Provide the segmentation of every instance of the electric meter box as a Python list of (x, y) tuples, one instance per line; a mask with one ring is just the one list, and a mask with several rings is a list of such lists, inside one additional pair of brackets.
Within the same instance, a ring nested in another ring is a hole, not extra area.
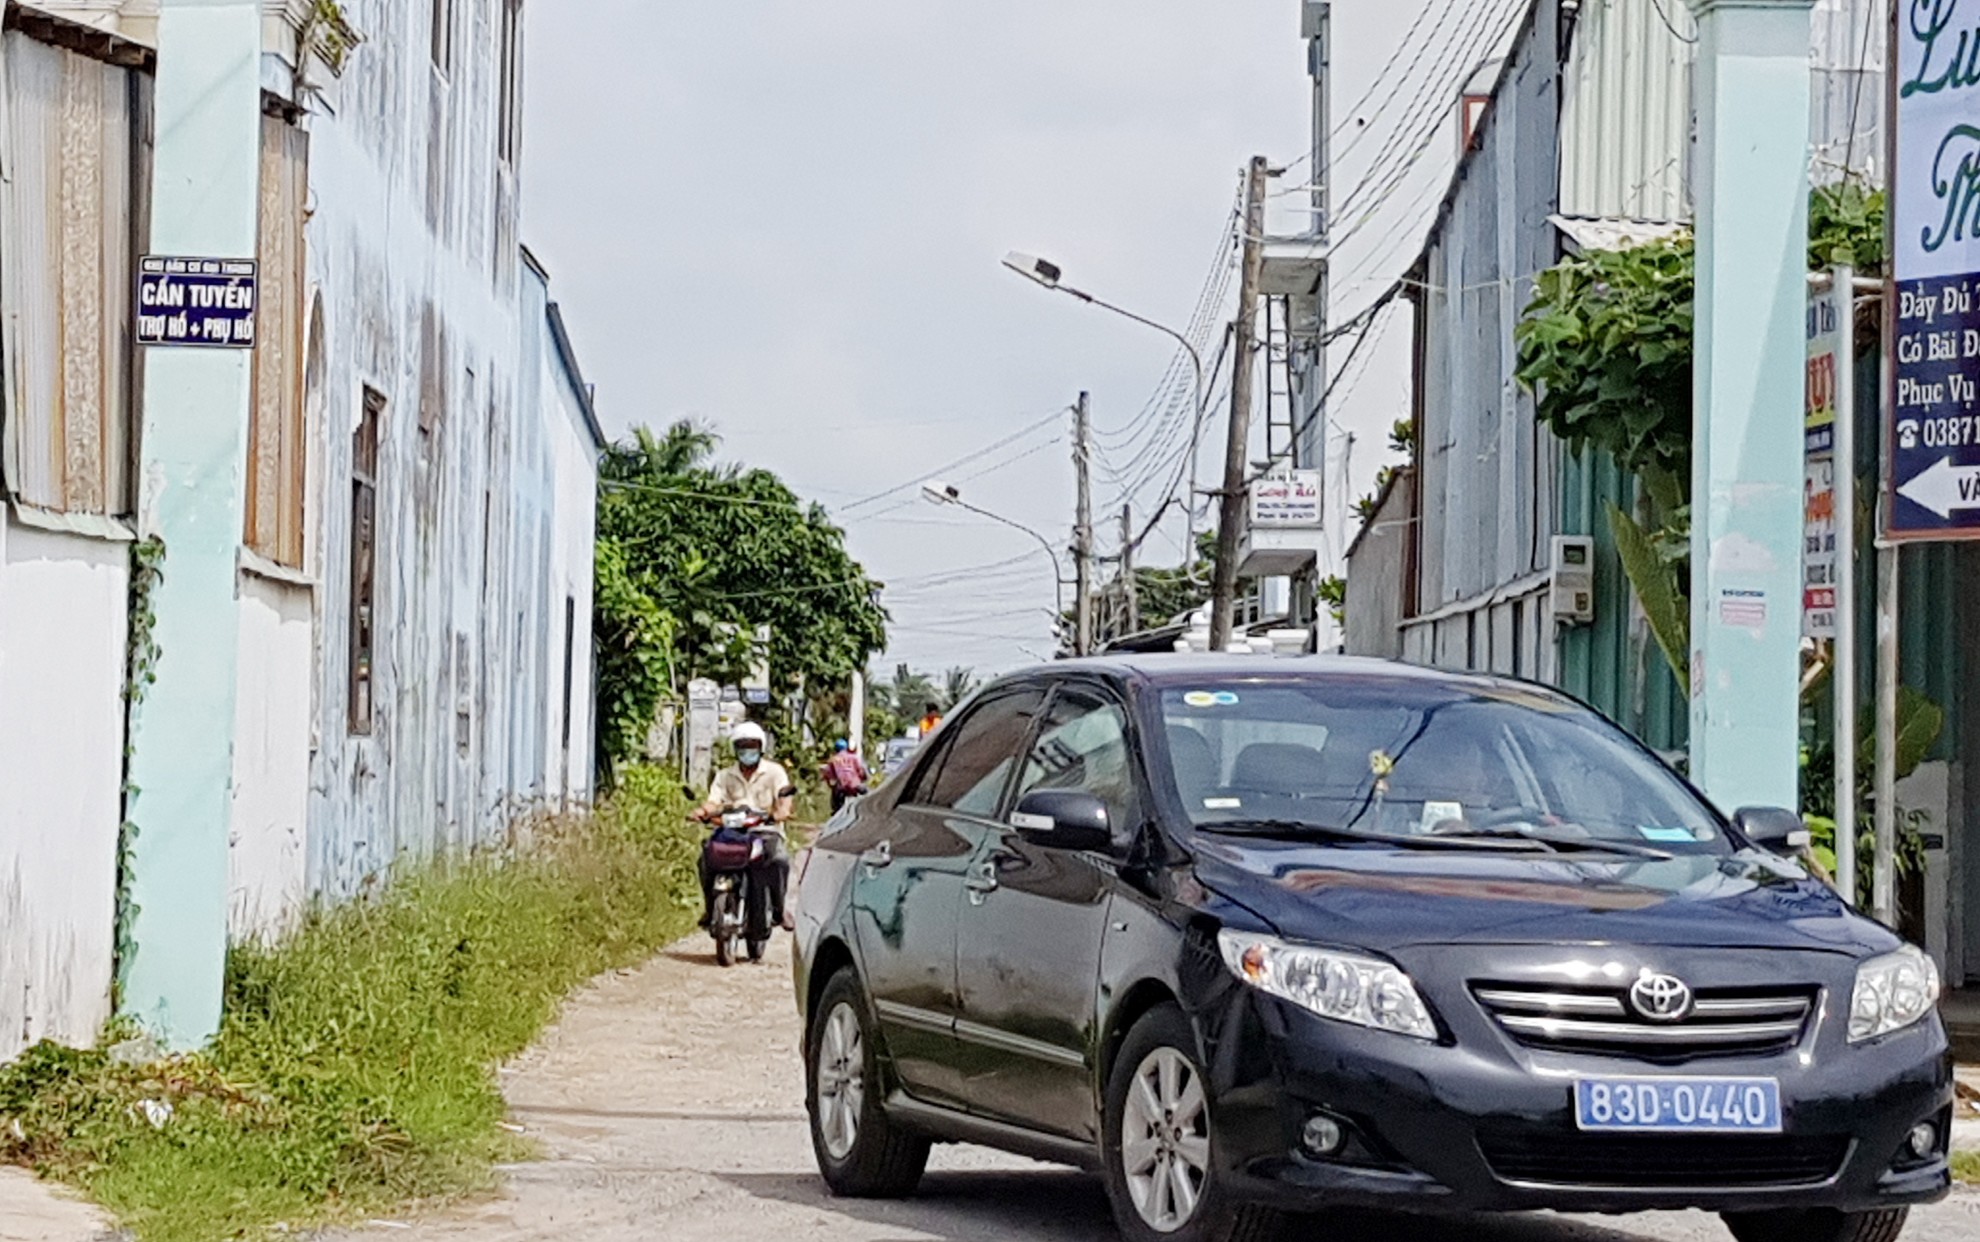
[(1588, 536), (1555, 535), (1551, 543), (1551, 592), (1555, 619), (1571, 623), (1587, 623), (1595, 620), (1594, 540)]

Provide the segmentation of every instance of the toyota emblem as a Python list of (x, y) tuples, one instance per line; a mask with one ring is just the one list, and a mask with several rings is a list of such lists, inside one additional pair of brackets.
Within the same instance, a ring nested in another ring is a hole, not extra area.
[(1695, 999), (1689, 985), (1677, 977), (1645, 970), (1632, 986), (1629, 995), (1632, 1006), (1645, 1018), (1654, 1022), (1679, 1022), (1691, 1014)]

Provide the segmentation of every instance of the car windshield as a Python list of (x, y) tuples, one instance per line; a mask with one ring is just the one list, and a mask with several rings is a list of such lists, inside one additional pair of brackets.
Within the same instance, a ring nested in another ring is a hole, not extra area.
[(1161, 704), (1175, 785), (1192, 823), (1205, 830), (1299, 836), (1303, 826), (1337, 840), (1344, 834), (1550, 841), (1684, 853), (1724, 853), (1730, 848), (1717, 816), (1667, 768), (1596, 714), (1544, 692), (1519, 686), (1450, 685), (1417, 678), (1360, 676), (1285, 680), (1234, 680), (1165, 688)]

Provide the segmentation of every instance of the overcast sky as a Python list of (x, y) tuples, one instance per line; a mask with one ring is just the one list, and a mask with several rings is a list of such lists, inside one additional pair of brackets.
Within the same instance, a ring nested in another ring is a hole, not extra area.
[[(1133, 478), (1135, 441), (1110, 439), (1131, 425), (1170, 364), (1174, 346), (1158, 334), (1025, 283), (998, 263), (1013, 248), (1051, 256), (1074, 282), (1159, 320), (1187, 323), (1217, 252), (1244, 161), (1255, 152), (1289, 164), (1309, 146), (1309, 91), (1297, 0), (1004, 0), (996, 5), (923, 0), (586, 0), (529, 4), (525, 236), (549, 269), (609, 433), (692, 416), (721, 433), (725, 456), (778, 470), (800, 493), (844, 509), (852, 550), (889, 588), (895, 639), (885, 660), (999, 671), (1048, 651), (1054, 573), (1036, 543), (1014, 530), (916, 501), (914, 493), (852, 506), (1035, 425), (1089, 389), (1111, 466)], [(1065, 541), (1073, 505), (1068, 415), (957, 471), (969, 501)], [(1408, 224), (1431, 207), (1457, 141), (1453, 131), (1343, 254), (1336, 315), (1359, 310), (1415, 256)], [(1352, 461), (1356, 495), (1383, 462), (1387, 425), (1407, 411), (1407, 328), (1399, 315), (1357, 365), (1335, 419), (1360, 437)], [(1336, 0), (1336, 108), (1361, 98), (1419, 13), (1422, 0)], [(1382, 128), (1403, 99), (1344, 116), (1345, 136), (1375, 126), (1343, 159), (1336, 184), (1357, 180), (1390, 141)], [(1122, 488), (1103, 472), (1094, 489), (1110, 543)], [(1144, 551), (1150, 562), (1179, 559), (1180, 526)], [(1221, 412), (1202, 458), (1208, 479), (1221, 438)], [(1405, 59), (1385, 81), (1412, 82)]]

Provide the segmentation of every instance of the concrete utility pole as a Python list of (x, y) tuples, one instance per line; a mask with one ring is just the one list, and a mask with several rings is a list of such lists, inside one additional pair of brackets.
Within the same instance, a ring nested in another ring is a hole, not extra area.
[(1132, 527), (1132, 503), (1123, 504), (1121, 515), (1121, 554), (1120, 571), (1122, 584), (1125, 625), (1124, 634), (1134, 634), (1140, 631), (1140, 620), (1138, 594), (1134, 565), (1134, 539)]
[[(1330, 66), (1331, 32), (1331, 4), (1326, 0), (1307, 0), (1303, 12), (1303, 33), (1308, 41), (1313, 100), (1312, 163), (1312, 237), (1324, 243), (1330, 232), (1331, 155)], [(1317, 453), (1303, 453), (1297, 441), (1291, 446), (1296, 467), (1325, 470), (1324, 449), (1327, 434), (1326, 391), (1328, 385), (1326, 337), (1329, 312), (1329, 284), (1331, 261), (1323, 264), (1312, 299), (1313, 345), (1307, 381), (1312, 403), (1302, 421), (1312, 428), (1313, 443), (1323, 448)]]
[(865, 751), (867, 692), (864, 670), (855, 670), (852, 675), (849, 691), (848, 726), (847, 740), (851, 748), (857, 753), (864, 755)]
[(1232, 395), (1211, 605), (1211, 649), (1222, 652), (1230, 645), (1233, 627), (1239, 545), (1245, 514), (1250, 417), (1252, 406), (1256, 323), (1263, 258), (1264, 209), (1268, 171), (1264, 156), (1253, 156), (1246, 181), (1241, 278), (1234, 347)]
[[(131, 950), (123, 965), (122, 1009), (171, 1049), (195, 1048), (213, 1037), (220, 1019), (227, 932), (228, 852), (236, 692), (238, 552), (241, 540), (252, 352), (232, 349), (153, 348), (146, 359), (139, 522), (142, 533), (163, 540), (163, 578), (152, 594), (159, 659), (156, 678), (131, 722), (129, 780), (137, 789), (126, 814), (137, 825), (130, 870)], [(262, 16), (259, 0), (166, 0), (158, 24), (151, 252), (157, 255), (242, 260), (257, 256)]]
[(1084, 656), (1091, 653), (1093, 644), (1093, 611), (1092, 604), (1094, 537), (1091, 507), (1091, 434), (1089, 394), (1081, 391), (1075, 409), (1074, 459), (1077, 489), (1077, 507), (1074, 539), (1076, 632), (1075, 655)]
[(1751, 806), (1795, 807), (1798, 803), (1801, 550), (1804, 510), (1804, 436), (1810, 0), (1688, 0), (1698, 19), (1698, 299), (1695, 379), (1691, 775), (1724, 811)]

